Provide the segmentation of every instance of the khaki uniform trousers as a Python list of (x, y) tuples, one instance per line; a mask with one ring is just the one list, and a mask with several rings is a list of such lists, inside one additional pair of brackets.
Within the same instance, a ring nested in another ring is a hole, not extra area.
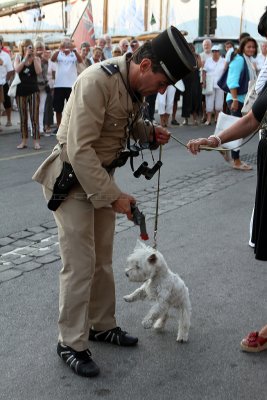
[[(93, 206), (87, 199), (77, 199), (73, 196), (64, 201), (53, 215), (58, 227), (58, 233), (61, 256), (63, 266), (60, 272), (59, 321), (59, 341), (78, 351), (82, 351), (88, 348), (89, 327), (99, 330), (111, 329), (117, 326), (115, 316), (115, 289), (112, 265), (113, 242), (115, 229), (115, 214), (111, 206), (95, 210)], [(44, 188), (44, 193), (47, 200), (51, 197), (52, 193), (48, 188)]]

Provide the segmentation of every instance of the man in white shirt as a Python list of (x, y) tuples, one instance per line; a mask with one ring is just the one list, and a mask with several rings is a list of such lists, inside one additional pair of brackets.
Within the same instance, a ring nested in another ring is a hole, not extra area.
[(3, 50), (3, 39), (4, 38), (0, 37), (0, 85), (3, 86), (4, 102), (3, 104), (6, 112), (7, 120), (6, 126), (10, 126), (12, 125), (11, 120), (11, 100), (8, 94), (9, 87), (8, 82), (12, 76), (14, 71), (14, 70), (11, 59), (9, 55), (6, 51)]
[(60, 48), (51, 56), (51, 61), (56, 63), (56, 73), (54, 87), (54, 92), (53, 107), (56, 114), (57, 128), (59, 127), (65, 102), (69, 99), (72, 87), (77, 78), (77, 63), (82, 63), (82, 59), (76, 49), (73, 49), (73, 45), (70, 39), (64, 39), (61, 43)]
[[(212, 57), (212, 51), (211, 53), (212, 44), (211, 40), (208, 38), (204, 40), (203, 41), (202, 43), (203, 51), (204, 52), (200, 53), (201, 63), (200, 75), (201, 79), (201, 83), (203, 86), (202, 77), (202, 71), (205, 63), (208, 58)], [(202, 87), (202, 102), (201, 100), (202, 106), (202, 118), (201, 122), (204, 123), (207, 121), (206, 105), (205, 100), (205, 90), (204, 92)]]
[(265, 62), (267, 53), (267, 42), (263, 42), (261, 45), (261, 54), (258, 54), (255, 61), (256, 61), (256, 66), (257, 72), (260, 72)]
[(105, 42), (106, 42), (105, 46), (103, 50), (103, 52), (105, 59), (113, 58), (112, 57), (112, 39), (110, 35), (106, 34), (107, 35), (104, 35)]

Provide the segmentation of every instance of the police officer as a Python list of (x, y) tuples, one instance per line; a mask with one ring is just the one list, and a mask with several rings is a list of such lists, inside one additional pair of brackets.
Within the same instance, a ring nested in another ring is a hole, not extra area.
[(99, 374), (99, 368), (92, 359), (88, 346), (88, 340), (110, 343), (121, 346), (135, 346), (139, 340), (118, 327), (115, 315), (115, 292), (112, 265), (112, 255), (115, 224), (115, 213), (124, 213), (131, 219), (131, 204), (135, 203), (135, 197), (122, 192), (115, 182), (113, 175), (114, 169), (108, 168), (126, 147), (128, 135), (142, 142), (150, 142), (153, 146), (167, 143), (170, 135), (164, 128), (148, 126), (142, 119), (142, 110), (143, 98), (157, 92), (164, 93), (168, 85), (173, 84), (195, 68), (195, 60), (184, 38), (176, 28), (170, 27), (153, 40), (142, 45), (133, 55), (129, 53), (91, 66), (80, 75), (74, 85), (57, 134), (58, 144), (52, 153), (39, 168), (33, 178), (43, 185), (45, 197), (49, 202), (55, 195), (55, 184), (62, 171), (63, 162), (71, 165), (78, 181), (70, 190), (67, 197), (53, 213), (58, 227), (58, 234), (63, 267), (60, 273), (59, 335), (57, 352), (64, 362), (78, 375), (88, 377)]

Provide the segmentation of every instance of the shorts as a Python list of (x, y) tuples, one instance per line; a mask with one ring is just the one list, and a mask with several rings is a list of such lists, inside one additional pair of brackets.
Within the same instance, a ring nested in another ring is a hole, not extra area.
[(3, 86), (4, 97), (4, 101), (3, 104), (5, 109), (7, 109), (11, 108), (11, 100), (9, 96), (8, 95), (9, 86), (8, 83), (5, 83)]
[(54, 111), (58, 113), (62, 113), (64, 108), (65, 100), (67, 102), (71, 93), (71, 88), (60, 87), (58, 88), (54, 88), (53, 107)]

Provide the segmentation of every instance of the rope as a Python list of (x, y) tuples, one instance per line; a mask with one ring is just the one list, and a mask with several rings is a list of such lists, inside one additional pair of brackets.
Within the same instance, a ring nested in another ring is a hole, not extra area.
[[(157, 238), (158, 222), (159, 204), (160, 183), (160, 169), (159, 168), (158, 173), (157, 187), (156, 206), (155, 217), (154, 230), (153, 241), (154, 239), (153, 248), (156, 249), (157, 249)], [(162, 157), (162, 145), (160, 145), (159, 152), (159, 161), (161, 161)]]

